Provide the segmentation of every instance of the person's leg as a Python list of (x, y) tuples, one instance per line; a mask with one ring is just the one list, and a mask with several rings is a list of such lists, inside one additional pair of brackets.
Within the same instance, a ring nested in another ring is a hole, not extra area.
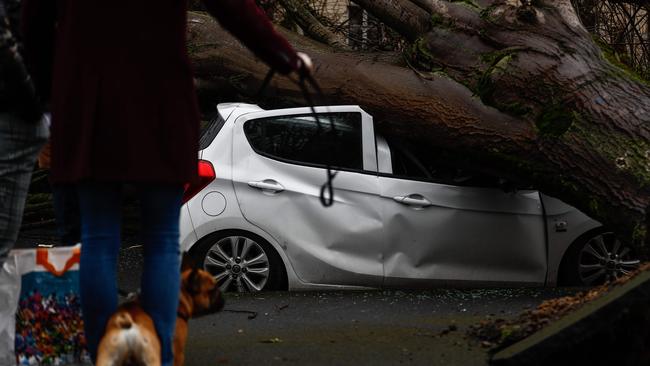
[(16, 241), (22, 220), (23, 211), (31, 177), (39, 151), (45, 143), (49, 134), (47, 125), (44, 120), (34, 123), (25, 122), (12, 115), (0, 113), (0, 267), (5, 260)]
[(183, 192), (182, 185), (169, 185), (156, 184), (138, 187), (142, 210), (142, 227), (144, 247), (144, 262), (141, 299), (144, 310), (151, 316), (154, 321), (158, 335), (161, 340), (161, 349), (163, 366), (171, 365), (173, 361), (172, 345), (180, 288), (180, 260), (179, 227), (181, 201)]
[(84, 326), (88, 349), (93, 359), (97, 357), (97, 348), (109, 317), (116, 311), (118, 300), (117, 291), (116, 268), (120, 245), (121, 211), (121, 187), (116, 184), (94, 183), (83, 183), (78, 186), (79, 205), (82, 217), (82, 245), (80, 265), (80, 292)]
[(57, 233), (61, 244), (65, 246), (73, 246), (81, 241), (80, 234), (80, 218), (78, 197), (74, 185), (70, 184), (52, 184), (51, 187), (53, 194), (53, 203), (57, 226)]

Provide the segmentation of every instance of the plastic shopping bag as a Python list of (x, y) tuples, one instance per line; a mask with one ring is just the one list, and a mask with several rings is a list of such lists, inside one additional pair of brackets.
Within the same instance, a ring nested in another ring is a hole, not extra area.
[(81, 245), (71, 247), (42, 248), (13, 251), (21, 282), (17, 308), (15, 314), (15, 361), (20, 365), (66, 365), (84, 363), (90, 364), (90, 359), (85, 348), (79, 291), (79, 274), (78, 267)]
[(16, 365), (16, 361), (14, 352), (15, 330), (15, 319), (16, 309), (20, 292), (21, 277), (17, 267), (17, 257), (10, 254), (6, 261), (0, 269), (0, 366)]

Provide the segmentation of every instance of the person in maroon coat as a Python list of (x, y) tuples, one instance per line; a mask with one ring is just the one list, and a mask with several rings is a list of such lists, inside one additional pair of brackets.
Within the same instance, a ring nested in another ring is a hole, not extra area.
[[(179, 258), (178, 227), (183, 185), (195, 179), (197, 172), (199, 113), (190, 64), (186, 49), (187, 17), (187, 0), (141, 0), (125, 2), (97, 0), (24, 0), (23, 21), (26, 58), (41, 94), (51, 95), (52, 121), (52, 159), (51, 178), (54, 183), (77, 184), (82, 216), (81, 294), (88, 346), (93, 358), (107, 319), (117, 307), (115, 270), (120, 241), (120, 183), (137, 183), (140, 188), (145, 256), (141, 298), (144, 308), (153, 317), (162, 345), (163, 365), (172, 362), (171, 345), (179, 288)], [(207, 10), (260, 58), (281, 73), (308, 72), (308, 58), (295, 52), (285, 39), (276, 32), (267, 18), (252, 0), (204, 0)]]

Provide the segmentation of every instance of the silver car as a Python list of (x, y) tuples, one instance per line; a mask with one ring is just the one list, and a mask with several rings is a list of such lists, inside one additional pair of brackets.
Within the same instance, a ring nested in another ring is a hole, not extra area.
[[(414, 152), (375, 133), (373, 118), (358, 106), (316, 107), (320, 127), (309, 108), (266, 110), (247, 104), (219, 104), (217, 117), (202, 132), (199, 156), (200, 182), (187, 187), (181, 218), (181, 245), (219, 280), (223, 289), (254, 292), (269, 289), (306, 289), (459, 286), (550, 286), (558, 284), (589, 285), (625, 274), (638, 265), (628, 249), (600, 224), (569, 205), (534, 190), (505, 190), (457, 169), (428, 167)], [(319, 199), (329, 163), (338, 172), (333, 182), (335, 203), (326, 209)]]

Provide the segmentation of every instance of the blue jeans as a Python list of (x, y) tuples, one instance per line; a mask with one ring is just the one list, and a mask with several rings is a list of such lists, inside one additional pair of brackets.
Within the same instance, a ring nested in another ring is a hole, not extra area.
[(0, 266), (4, 263), (9, 251), (14, 245), (17, 238), (22, 219), (25, 202), (32, 174), (38, 154), (48, 138), (49, 132), (45, 119), (35, 123), (22, 121), (12, 114), (0, 113)]
[[(141, 210), (141, 226), (144, 249), (144, 261), (140, 300), (144, 310), (152, 317), (161, 343), (162, 365), (171, 365), (173, 361), (172, 343), (180, 291), (180, 259), (179, 230), (180, 210), (183, 191), (182, 185), (144, 184), (138, 187)], [(82, 183), (78, 187), (82, 232), (82, 250), (80, 266), (80, 290), (85, 332), (90, 353), (96, 360), (98, 345), (109, 317), (116, 311), (118, 303), (117, 292), (116, 269), (120, 245), (121, 223), (121, 185), (109, 183)]]

